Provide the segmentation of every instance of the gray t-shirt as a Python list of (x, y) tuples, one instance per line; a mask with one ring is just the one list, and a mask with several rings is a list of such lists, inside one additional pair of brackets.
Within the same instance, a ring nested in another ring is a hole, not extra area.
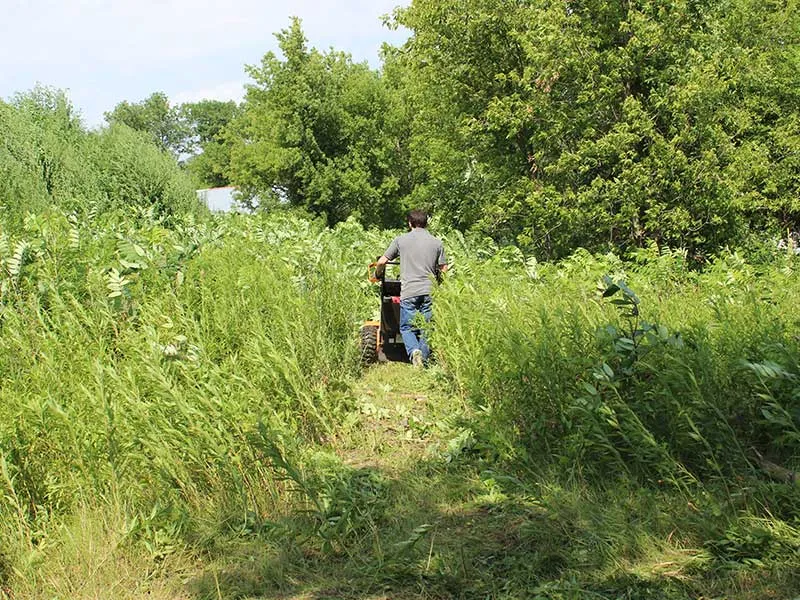
[(400, 260), (401, 299), (430, 294), (433, 286), (433, 282), (439, 270), (440, 265), (446, 265), (446, 260), (443, 245), (440, 240), (433, 236), (424, 228), (416, 228), (394, 239), (384, 254), (387, 259), (394, 260), (399, 254)]

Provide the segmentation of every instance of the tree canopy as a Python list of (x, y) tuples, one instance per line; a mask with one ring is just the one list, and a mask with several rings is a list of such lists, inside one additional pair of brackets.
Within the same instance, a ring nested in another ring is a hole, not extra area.
[(283, 60), (269, 51), (259, 65), (247, 67), (253, 82), (248, 88), (243, 114), (235, 125), (236, 142), (231, 157), (230, 180), (249, 195), (259, 197), (262, 202), (284, 201), (324, 215), (331, 224), (356, 214), (365, 224), (395, 224), (400, 217), (402, 199), (408, 191), (408, 182), (403, 178), (402, 122), (396, 99), (379, 74), (365, 64), (353, 63), (349, 55), (333, 51), (322, 53), (309, 47), (297, 19), (277, 36)]
[(180, 108), (171, 106), (167, 95), (162, 92), (156, 92), (140, 102), (134, 104), (127, 101), (120, 102), (112, 111), (105, 113), (106, 120), (110, 125), (123, 124), (133, 129), (147, 133), (156, 145), (162, 149), (170, 152), (176, 157), (190, 150), (189, 143), (191, 132), (181, 117)]
[(641, 246), (651, 241), (705, 252), (742, 238), (752, 227), (797, 227), (800, 130), (799, 10), (795, 2), (662, 0), (619, 3), (602, 0), (522, 2), (514, 0), (416, 0), (396, 14), (396, 21), (414, 32), (408, 43), (394, 55), (414, 117), (412, 141), (416, 191), (456, 225), (477, 227), (497, 237), (516, 242), (550, 256), (561, 256), (580, 245), (592, 248)]
[[(406, 27), (412, 34), (400, 48), (385, 47), (380, 71), (333, 49), (323, 52), (309, 46), (298, 19), (276, 35), (280, 52), (267, 52), (260, 63), (246, 68), (251, 79), (243, 104), (210, 100), (173, 106), (161, 91), (137, 103), (122, 102), (105, 116), (110, 125), (134, 128), (180, 161), (200, 185), (236, 185), (255, 206), (296, 205), (324, 217), (332, 224), (354, 216), (366, 225), (397, 226), (408, 207), (432, 209), (441, 224), (479, 232), (547, 258), (563, 257), (577, 248), (625, 251), (652, 245), (686, 248), (698, 261), (724, 248), (800, 227), (800, 12), (797, 0), (640, 0), (622, 3), (605, 0), (414, 0), (389, 18), (390, 25)], [(73, 133), (67, 125), (59, 135), (67, 155)], [(44, 186), (58, 186), (56, 175), (45, 165)]]
[(186, 160), (186, 167), (201, 183), (213, 187), (230, 185), (228, 175), (232, 144), (232, 138), (226, 135), (226, 128), (242, 111), (235, 101), (202, 100), (198, 102), (181, 104), (179, 111), (189, 132), (185, 149), (193, 155)]

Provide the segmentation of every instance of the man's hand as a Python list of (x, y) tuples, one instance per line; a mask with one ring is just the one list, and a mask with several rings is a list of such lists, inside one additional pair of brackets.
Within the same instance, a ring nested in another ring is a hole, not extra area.
[(437, 283), (441, 284), (444, 278), (444, 274), (448, 269), (447, 263), (442, 265), (438, 265), (435, 274)]
[(386, 265), (389, 262), (387, 256), (382, 256), (377, 259), (376, 265), (375, 274), (377, 278), (383, 278), (385, 273)]

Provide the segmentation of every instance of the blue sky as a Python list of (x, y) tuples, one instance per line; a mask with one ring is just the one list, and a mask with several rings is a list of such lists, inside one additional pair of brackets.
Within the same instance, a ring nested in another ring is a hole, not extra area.
[(0, 31), (0, 98), (6, 99), (39, 83), (65, 89), (89, 126), (103, 124), (103, 114), (122, 100), (139, 101), (156, 91), (164, 91), (175, 104), (208, 98), (240, 100), (243, 86), (248, 81), (243, 65), (258, 63), (266, 51), (278, 49), (273, 34), (288, 25), (290, 16), (299, 16), (310, 45), (322, 49), (334, 48), (351, 53), (356, 61), (366, 60), (377, 68), (381, 43), (401, 44), (407, 37), (408, 31), (392, 31), (383, 25), (381, 17), (400, 5), (407, 5), (409, 0), (295, 0), (290, 3), (274, 0), (61, 0), (4, 0)]

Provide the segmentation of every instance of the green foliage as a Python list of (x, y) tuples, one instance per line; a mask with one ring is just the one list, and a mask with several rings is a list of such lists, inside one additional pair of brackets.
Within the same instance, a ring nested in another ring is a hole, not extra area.
[(186, 103), (179, 106), (182, 117), (188, 124), (192, 132), (191, 149), (195, 149), (197, 145), (203, 148), (206, 144), (218, 141), (225, 128), (240, 112), (238, 105), (234, 101), (204, 100), (192, 103)]
[(412, 37), (400, 48), (385, 47), (382, 73), (353, 62), (347, 53), (309, 49), (298, 20), (277, 35), (282, 56), (270, 52), (248, 70), (252, 80), (243, 106), (210, 100), (173, 108), (160, 92), (139, 103), (122, 103), (106, 115), (110, 123), (127, 123), (178, 156), (192, 151), (185, 166), (203, 186), (237, 185), (252, 206), (272, 207), (285, 202), (325, 217), (330, 226), (353, 215), (364, 225), (397, 226), (406, 207), (424, 206), (438, 213), (443, 224), (482, 232), (502, 244), (513, 243), (541, 258), (564, 258), (580, 247), (629, 255), (648, 246), (684, 248), (693, 264), (705, 264), (724, 247), (764, 246), (800, 227), (798, 198), (800, 125), (796, 112), (800, 87), (799, 16), (795, 0), (786, 3), (732, 0), (723, 3), (643, 0), (622, 5), (606, 0), (573, 3), (551, 0), (531, 4), (501, 0), (415, 0), (387, 22), (410, 29)]
[[(798, 418), (794, 369), (799, 353), (797, 322), (790, 317), (796, 295), (795, 261), (757, 275), (737, 255), (718, 260), (710, 271), (700, 275), (689, 272), (682, 254), (669, 252), (647, 258), (641, 253), (637, 264), (624, 264), (612, 256), (594, 257), (582, 252), (557, 266), (530, 271), (521, 256), (510, 262), (500, 254), (466, 274), (460, 262), (437, 297), (437, 324), (432, 337), (440, 359), (463, 391), (485, 415), (483, 428), (476, 430), (508, 458), (561, 466), (566, 476), (578, 478), (631, 474), (648, 482), (670, 481), (681, 487), (706, 478), (725, 477), (756, 468), (758, 453), (789, 464), (796, 460)], [(597, 295), (593, 285), (608, 272)]]
[(204, 100), (199, 102), (183, 104), (180, 108), (181, 114), (191, 132), (188, 150), (195, 154), (186, 160), (186, 169), (206, 186), (213, 187), (225, 186), (230, 184), (228, 176), (231, 153), (234, 144), (233, 137), (226, 134), (226, 127), (242, 112), (234, 101), (225, 102), (213, 100)]
[(143, 134), (159, 148), (172, 154), (173, 158), (185, 163), (187, 170), (203, 185), (212, 187), (229, 185), (228, 172), (233, 142), (232, 137), (225, 136), (225, 128), (241, 111), (234, 101), (204, 100), (197, 102), (171, 106), (165, 93), (157, 92), (138, 103), (122, 102), (105, 115), (109, 125), (125, 125)]
[(253, 83), (249, 86), (242, 117), (230, 128), (229, 135), (236, 135), (229, 171), (231, 181), (261, 204), (284, 201), (325, 216), (330, 226), (353, 215), (366, 225), (395, 225), (401, 221), (401, 199), (407, 191), (402, 176), (402, 154), (396, 151), (398, 144), (395, 101), (380, 76), (365, 64), (354, 64), (348, 55), (337, 52), (322, 53), (308, 48), (298, 20), (294, 20), (289, 28), (277, 35), (284, 61), (269, 51), (258, 66), (247, 67)]
[(30, 92), (16, 96), (10, 104), (0, 102), (0, 127), (4, 135), (4, 143), (0, 148), (0, 207), (4, 213), (6, 225), (21, 226), (27, 214), (35, 214), (48, 207), (56, 206), (82, 214), (97, 213), (126, 207), (137, 206), (163, 217), (202, 211), (190, 179), (182, 173), (172, 158), (162, 152), (142, 133), (134, 131), (125, 125), (117, 125), (94, 132), (86, 131), (66, 96), (61, 92), (46, 88), (36, 88)]
[(443, 224), (482, 232), (502, 244), (513, 243), (541, 258), (564, 258), (580, 247), (628, 255), (648, 246), (684, 248), (693, 264), (705, 264), (724, 247), (765, 245), (800, 227), (798, 199), (800, 126), (797, 116), (800, 62), (797, 3), (730, 0), (723, 3), (643, 0), (622, 5), (606, 0), (572, 3), (550, 0), (531, 4), (501, 0), (417, 0), (398, 10), (388, 24), (409, 28), (412, 37), (400, 48), (385, 47), (382, 73), (339, 52), (310, 49), (297, 20), (277, 35), (282, 56), (267, 52), (260, 64), (247, 67), (252, 80), (243, 106), (211, 100), (172, 108), (160, 92), (139, 103), (122, 103), (106, 117), (144, 132), (173, 153), (196, 152), (186, 162), (188, 170), (205, 186), (237, 185), (252, 206), (272, 207), (285, 202), (325, 217), (330, 226), (353, 215), (364, 225), (397, 226), (406, 207), (423, 206), (437, 211)]
[(691, 256), (706, 256), (727, 244), (739, 244), (747, 230), (780, 230), (798, 225), (798, 120), (798, 12), (794, 1), (787, 4), (739, 0), (724, 3), (658, 2), (519, 3), (502, 0), (418, 0), (396, 13), (396, 21), (414, 33), (402, 50), (389, 55), (387, 73), (397, 78), (413, 118), (411, 145), (416, 201), (434, 205), (447, 220), (461, 227), (475, 225), (499, 239), (515, 241), (545, 256), (566, 256), (576, 247), (630, 249), (654, 241), (661, 245), (688, 248)]
[(155, 215), (183, 215), (189, 213), (200, 214), (200, 208), (192, 181), (182, 173), (171, 157), (161, 151), (148, 140), (147, 136), (124, 125), (115, 125), (96, 133), (89, 134), (88, 153), (95, 166), (95, 177), (99, 193), (97, 201), (101, 210), (116, 207), (138, 207), (146, 211), (152, 209)]
[[(43, 515), (69, 509), (88, 485), (101, 495), (118, 492), (133, 506), (149, 511), (154, 502), (184, 510), (205, 504), (203, 498), (220, 495), (233, 504), (264, 501), (239, 496), (261, 471), (243, 471), (254, 459), (246, 436), (260, 419), (312, 437), (331, 431), (331, 419), (347, 402), (333, 391), (358, 368), (358, 350), (352, 339), (366, 301), (360, 276), (369, 253), (361, 229), (346, 223), (334, 233), (289, 215), (239, 223), (235, 216), (201, 225), (188, 216), (169, 231), (159, 221), (140, 217), (140, 225), (112, 213), (102, 220), (68, 219), (63, 213), (53, 212), (27, 219), (24, 231), (0, 237), (0, 328), (3, 424), (0, 428), (0, 449), (9, 484), (8, 496), (24, 513), (27, 528)], [(347, 249), (350, 262), (342, 262), (342, 249)], [(362, 300), (337, 302), (343, 296)]]
[[(249, 71), (253, 81), (243, 107), (211, 100), (172, 108), (163, 94), (115, 107), (104, 130), (86, 131), (64, 93), (40, 87), (0, 104), (0, 562), (0, 598), (10, 594), (8, 581), (46, 590), (47, 560), (74, 530), (73, 515), (113, 513), (114, 550), (134, 548), (145, 557), (147, 581), (183, 552), (197, 562), (223, 555), (228, 565), (197, 597), (294, 594), (304, 576), (324, 596), (323, 577), (357, 583), (353, 597), (374, 593), (493, 598), (672, 597), (753, 597), (797, 589), (800, 555), (796, 485), (800, 447), (800, 322), (796, 319), (797, 261), (792, 244), (779, 253), (774, 238), (798, 227), (798, 14), (796, 2), (541, 2), (414, 0), (394, 21), (413, 30), (403, 48), (386, 48), (383, 74), (338, 52), (309, 49), (297, 20), (278, 36), (282, 57), (269, 53)], [(444, 234), (453, 263), (435, 297), (434, 368), (412, 380), (403, 365), (372, 368), (359, 397), (358, 327), (377, 307), (364, 267), (393, 235), (365, 225), (399, 224), (404, 207), (435, 207), (434, 225), (460, 227)], [(206, 186), (235, 183), (264, 208), (295, 207), (251, 216), (204, 217), (176, 156), (197, 151), (185, 168)], [(758, 261), (721, 248), (742, 244)]]
[(73, 108), (64, 94), (48, 88), (38, 87), (25, 94), (18, 94), (9, 105), (0, 101), (0, 128), (3, 132), (4, 142), (0, 150), (0, 205), (5, 215), (13, 215), (17, 224), (26, 211), (37, 212), (52, 202), (69, 203), (74, 197), (92, 193), (91, 183), (86, 180), (87, 171), (91, 171), (91, 165), (81, 150), (86, 135)]
[(188, 124), (182, 117), (180, 107), (170, 106), (168, 97), (162, 92), (155, 92), (145, 99), (138, 103), (121, 102), (112, 111), (105, 113), (105, 119), (109, 125), (122, 124), (148, 135), (152, 142), (162, 150), (171, 152), (175, 157), (191, 150), (190, 131)]
[[(581, 251), (556, 265), (535, 261), (517, 249), (453, 231), (444, 237), (454, 263), (436, 294), (432, 339), (437, 365), (421, 374), (405, 365), (372, 367), (361, 384), (357, 331), (377, 301), (364, 267), (394, 233), (366, 230), (352, 218), (332, 228), (291, 211), (199, 219), (190, 214), (161, 218), (153, 206), (111, 210), (99, 215), (47, 210), (0, 230), (0, 527), (5, 575), (20, 589), (50, 589), (47, 558), (61, 551), (72, 514), (113, 513), (114, 547), (144, 556), (149, 578), (181, 556), (228, 565), (207, 587), (214, 595), (274, 595), (306, 577), (356, 581), (357, 591), (423, 589), (445, 596), (460, 588), (477, 597), (523, 597), (532, 589), (542, 597), (663, 593), (663, 597), (700, 596), (712, 585), (733, 589), (725, 574), (776, 569), (789, 589), (796, 580), (798, 499), (789, 478), (764, 482), (761, 456), (796, 471), (798, 444), (798, 345), (796, 257), (781, 254), (757, 268), (735, 253), (718, 259), (705, 273), (691, 271), (685, 252), (644, 248), (631, 262)], [(663, 575), (666, 561), (678, 575)]]

